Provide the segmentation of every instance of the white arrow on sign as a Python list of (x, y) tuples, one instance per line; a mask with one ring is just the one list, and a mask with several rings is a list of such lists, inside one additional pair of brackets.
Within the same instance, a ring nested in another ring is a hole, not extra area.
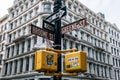
[(61, 18), (66, 15), (66, 7), (61, 8), (59, 11), (58, 11), (52, 14), (46, 18), (46, 21), (51, 22), (57, 19), (57, 18)]
[(65, 12), (64, 10), (60, 10), (59, 13), (59, 18), (61, 18)]

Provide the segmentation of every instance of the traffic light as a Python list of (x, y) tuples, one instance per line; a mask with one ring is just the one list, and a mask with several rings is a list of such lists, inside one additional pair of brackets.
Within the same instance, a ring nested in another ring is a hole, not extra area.
[(87, 66), (86, 53), (85, 51), (80, 51), (78, 52), (74, 52), (66, 54), (65, 55), (65, 68), (66, 72), (86, 72), (87, 70)]
[(43, 50), (38, 50), (37, 52), (36, 50), (35, 57), (35, 71), (42, 72), (42, 71), (45, 72), (50, 72), (57, 71), (57, 65), (58, 61), (57, 63), (58, 54), (55, 52)]

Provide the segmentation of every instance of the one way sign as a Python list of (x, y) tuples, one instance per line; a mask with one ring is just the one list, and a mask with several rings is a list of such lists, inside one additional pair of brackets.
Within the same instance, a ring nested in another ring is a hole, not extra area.
[(66, 10), (66, 6), (57, 11), (52, 14), (46, 18), (46, 21), (51, 22), (55, 21), (56, 20), (61, 18), (67, 14)]

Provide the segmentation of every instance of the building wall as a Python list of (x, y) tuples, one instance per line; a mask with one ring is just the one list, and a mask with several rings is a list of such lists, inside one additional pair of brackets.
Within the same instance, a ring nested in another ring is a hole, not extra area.
[(4, 57), (5, 53), (5, 49), (6, 47), (5, 46), (7, 35), (6, 31), (7, 33), (7, 27), (8, 19), (8, 15), (4, 15), (4, 16), (0, 18), (0, 78), (2, 74), (3, 62)]
[(111, 50), (110, 48), (112, 56), (113, 70), (115, 80), (119, 80), (120, 79), (119, 75), (120, 77), (120, 70), (119, 72), (120, 66), (120, 33), (119, 35), (120, 31), (117, 27), (116, 25), (108, 23), (109, 27), (109, 32), (110, 40), (110, 44)]
[[(62, 49), (70, 49), (75, 47), (79, 50), (83, 50), (87, 52), (87, 72), (83, 73), (82, 73), (77, 77), (73, 79), (73, 77), (63, 77), (64, 80), (76, 80), (84, 78), (90, 79), (96, 79), (101, 80), (99, 79), (108, 80), (119, 80), (119, 55), (118, 57), (119, 51), (119, 38), (110, 34), (111, 29), (117, 32), (116, 35), (119, 35), (119, 31), (117, 31), (114, 27), (110, 27), (114, 25), (112, 25), (107, 22), (104, 18), (99, 15), (95, 14), (94, 12), (78, 1), (74, 0), (63, 0), (62, 5), (66, 5), (67, 7), (67, 14), (62, 20), (62, 26), (70, 23), (83, 18), (87, 18), (87, 22), (90, 24), (84, 27), (82, 26), (81, 25), (80, 29), (70, 32), (66, 33), (64, 37), (61, 41), (62, 42), (61, 47), (62, 45)], [(43, 72), (39, 73), (34, 71), (34, 55), (35, 51), (34, 49), (35, 45), (41, 45), (47, 42), (46, 41), (46, 40), (40, 37), (34, 35), (30, 33), (30, 25), (31, 23), (36, 25), (40, 27), (42, 27), (42, 20), (46, 18), (48, 15), (52, 13), (53, 5), (53, 1), (51, 0), (16, 0), (18, 1), (14, 1), (13, 7), (9, 8), (9, 14), (8, 33), (6, 45), (6, 52), (4, 62), (4, 67), (2, 75), (3, 79), (7, 79), (20, 80), (43, 80), (39, 78), (52, 78), (49, 76), (43, 76)], [(63, 53), (62, 64), (63, 66), (64, 64), (64, 55)], [(114, 53), (111, 51), (113, 46), (115, 47), (114, 51), (116, 51)], [(63, 72), (65, 72), (64, 67), (62, 68)], [(115, 40), (117, 41), (115, 46)], [(113, 45), (112, 43), (111, 41), (113, 41)]]

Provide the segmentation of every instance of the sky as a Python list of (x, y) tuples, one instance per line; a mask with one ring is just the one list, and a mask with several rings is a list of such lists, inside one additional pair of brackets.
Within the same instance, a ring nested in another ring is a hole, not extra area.
[[(109, 22), (113, 24), (114, 22), (118, 27), (120, 30), (120, 8), (119, 10), (120, 6), (120, 0), (78, 0), (90, 9), (96, 13), (101, 12), (105, 15), (105, 19)], [(8, 8), (12, 6), (13, 5), (13, 1), (15, 0), (1, 0), (0, 5), (0, 17), (1, 17), (8, 13)]]

